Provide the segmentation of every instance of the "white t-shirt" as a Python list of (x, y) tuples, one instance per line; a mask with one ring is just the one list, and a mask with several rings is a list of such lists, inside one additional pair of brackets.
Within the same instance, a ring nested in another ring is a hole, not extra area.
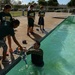
[(30, 5), (28, 8), (28, 12), (30, 9)]

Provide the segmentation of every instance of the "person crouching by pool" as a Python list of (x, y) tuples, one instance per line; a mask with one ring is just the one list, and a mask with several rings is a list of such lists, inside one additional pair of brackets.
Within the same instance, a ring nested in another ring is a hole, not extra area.
[(16, 20), (12, 21), (11, 25), (6, 26), (2, 25), (4, 26), (0, 26), (0, 47), (4, 48), (3, 49), (3, 53), (2, 62), (8, 63), (9, 62), (8, 59), (6, 59), (7, 46), (6, 41), (5, 43), (4, 37), (8, 36), (9, 34), (11, 36), (15, 43), (19, 46), (22, 51), (23, 49), (21, 45), (20, 45), (15, 36), (14, 29), (15, 28), (17, 28), (18, 27), (20, 23), (19, 20)]
[(35, 16), (35, 12), (33, 10), (34, 6), (32, 5), (31, 4), (30, 9), (27, 13), (28, 24), (27, 33), (28, 37), (29, 35), (29, 33), (33, 33), (34, 22)]
[(39, 70), (40, 75), (44, 75), (40, 73), (43, 73), (43, 68), (44, 64), (43, 57), (43, 51), (44, 50), (40, 49), (40, 42), (36, 41), (36, 42), (33, 47), (34, 48), (32, 48), (27, 51), (27, 55), (30, 54), (31, 54), (31, 61), (33, 65), (33, 70), (35, 74), (36, 75), (37, 75), (37, 74)]

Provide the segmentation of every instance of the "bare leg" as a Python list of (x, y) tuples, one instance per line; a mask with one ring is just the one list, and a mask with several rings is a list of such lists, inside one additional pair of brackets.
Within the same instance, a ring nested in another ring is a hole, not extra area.
[(7, 48), (7, 46), (5, 42), (3, 46), (2, 45), (3, 49), (3, 60), (7, 59), (6, 58)]
[(28, 34), (29, 32), (29, 27), (28, 25), (27, 32)]

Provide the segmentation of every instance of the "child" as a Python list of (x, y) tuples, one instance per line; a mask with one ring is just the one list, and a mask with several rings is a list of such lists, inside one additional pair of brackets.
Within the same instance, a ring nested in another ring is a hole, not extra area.
[(45, 13), (43, 9), (45, 8), (42, 6), (41, 5), (40, 10), (38, 14), (39, 18), (38, 24), (40, 25), (40, 29), (43, 33), (44, 27), (44, 19)]
[[(0, 26), (5, 25), (5, 26), (10, 25), (13, 19), (12, 18), (11, 13), (10, 15), (11, 6), (7, 4), (7, 5), (4, 6), (4, 10), (1, 12), (0, 13)], [(9, 36), (7, 36), (8, 41), (9, 51), (13, 51), (11, 47), (11, 37)], [(8, 55), (8, 54), (7, 53), (7, 55)]]
[(35, 6), (31, 5), (30, 8), (31, 9), (27, 12), (28, 22), (27, 34), (29, 37), (29, 33), (33, 33), (34, 21), (35, 16), (35, 12), (33, 11), (33, 7)]
[(6, 41), (5, 43), (4, 37), (8, 36), (9, 34), (11, 36), (15, 43), (19, 46), (22, 51), (23, 49), (21, 45), (20, 45), (15, 36), (14, 29), (12, 28), (17, 28), (18, 27), (20, 23), (19, 20), (16, 20), (12, 21), (11, 25), (7, 25), (7, 26), (4, 25), (0, 26), (0, 47), (4, 48), (3, 49), (3, 55), (2, 62), (9, 62), (6, 58), (7, 46)]
[[(33, 65), (33, 69), (35, 73), (35, 75), (37, 75), (38, 70), (40, 73), (40, 75), (41, 75), (41, 74), (43, 70), (44, 63), (43, 58), (43, 51), (44, 50), (40, 49), (40, 42), (36, 41), (36, 42), (33, 47), (32, 49), (31, 47), (31, 49), (27, 51), (27, 55), (30, 54), (31, 54), (31, 61)], [(43, 75), (43, 74), (42, 73), (42, 75)]]

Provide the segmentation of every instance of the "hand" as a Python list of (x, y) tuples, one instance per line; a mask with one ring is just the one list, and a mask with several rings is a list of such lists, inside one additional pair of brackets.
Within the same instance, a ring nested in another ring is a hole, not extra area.
[(22, 51), (23, 49), (23, 47), (17, 47), (19, 48), (17, 49)]
[(26, 52), (27, 52), (27, 51), (26, 47), (23, 47), (23, 51)]
[(24, 52), (28, 51), (27, 50), (26, 47), (18, 47), (18, 50)]
[(11, 48), (9, 48), (9, 52), (12, 53), (13, 51), (13, 49)]
[(34, 17), (31, 18), (34, 20)]

